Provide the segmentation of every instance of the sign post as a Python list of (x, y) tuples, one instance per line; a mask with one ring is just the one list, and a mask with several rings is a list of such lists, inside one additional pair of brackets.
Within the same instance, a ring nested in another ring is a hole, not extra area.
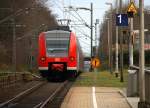
[(97, 76), (98, 72), (97, 74), (98, 70), (99, 65), (100, 67), (100, 60), (99, 59), (95, 57), (96, 58), (91, 59), (91, 66), (94, 70), (94, 74), (95, 72), (94, 77), (94, 84), (96, 87), (95, 83), (96, 85)]
[[(137, 9), (135, 5), (134, 6), (134, 2), (131, 2), (129, 6), (128, 7), (127, 12), (128, 16), (130, 19), (130, 31), (129, 44), (129, 65), (132, 66), (133, 64), (133, 45), (132, 41), (134, 33), (132, 32), (134, 31), (133, 24), (133, 20), (134, 14), (138, 13), (137, 12)], [(133, 0), (131, 0), (131, 1), (132, 1)]]
[[(122, 26), (120, 27), (124, 26), (128, 26), (128, 18), (127, 14), (116, 14), (116, 26)], [(123, 75), (123, 35), (121, 32), (120, 41), (120, 46), (121, 52), (120, 61), (121, 65), (120, 78), (120, 82), (123, 82), (123, 78), (124, 80)]]

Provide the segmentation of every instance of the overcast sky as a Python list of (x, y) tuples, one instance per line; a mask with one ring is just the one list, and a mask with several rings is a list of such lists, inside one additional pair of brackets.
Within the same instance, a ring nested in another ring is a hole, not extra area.
[[(78, 22), (76, 21), (80, 21), (76, 19), (80, 19), (80, 16), (89, 26), (90, 24), (90, 12), (88, 11), (83, 10), (79, 10), (75, 12), (76, 11), (70, 11), (70, 13), (68, 13), (68, 11), (64, 13), (64, 9), (63, 6), (66, 7), (67, 7), (71, 6), (75, 8), (79, 7), (83, 7), (90, 8), (90, 4), (92, 1), (93, 5), (93, 14), (94, 18), (93, 19), (93, 23), (95, 23), (95, 20), (98, 19), (99, 19), (100, 23), (103, 21), (105, 12), (110, 8), (110, 6), (105, 4), (107, 2), (113, 3), (114, 6), (115, 4), (115, 0), (49, 0), (47, 3), (48, 5), (51, 4), (50, 7), (52, 8), (53, 12), (57, 17), (57, 19), (68, 18), (75, 22), (71, 23), (74, 24)], [(83, 50), (86, 55), (90, 55), (90, 38), (88, 36), (91, 36), (90, 35), (90, 29), (84, 26), (80, 27), (76, 26), (75, 28), (75, 25), (72, 29), (77, 35), (80, 42)], [(146, 5), (150, 5), (150, 0), (144, 0), (145, 4)], [(136, 5), (138, 6), (138, 1), (140, 0), (135, 0)], [(94, 34), (95, 37), (95, 30), (93, 30)], [(125, 0), (128, 1), (131, 1), (129, 0)], [(86, 36), (84, 35), (87, 35), (87, 38)], [(95, 43), (95, 41), (92, 42)], [(124, 0), (122, 1), (125, 2)]]

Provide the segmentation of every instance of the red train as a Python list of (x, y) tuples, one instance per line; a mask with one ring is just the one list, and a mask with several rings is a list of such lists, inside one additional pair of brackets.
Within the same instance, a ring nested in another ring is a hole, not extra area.
[(38, 62), (39, 70), (42, 76), (47, 78), (51, 80), (52, 79), (60, 79), (73, 78), (77, 76), (78, 72), (82, 71), (83, 69), (83, 56), (81, 48), (78, 40), (76, 36), (73, 32), (69, 30), (69, 27), (58, 27), (56, 28), (46, 32), (42, 32), (39, 36), (39, 51)]

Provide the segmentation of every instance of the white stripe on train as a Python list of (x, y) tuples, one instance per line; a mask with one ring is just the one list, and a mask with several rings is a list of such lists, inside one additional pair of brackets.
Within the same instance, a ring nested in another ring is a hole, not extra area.
[(67, 70), (77, 70), (77, 67), (67, 67)]
[(48, 70), (48, 67), (40, 67), (37, 69), (42, 70)]
[[(77, 67), (67, 67), (67, 70), (77, 70)], [(40, 67), (37, 69), (42, 70), (48, 70), (48, 67)]]

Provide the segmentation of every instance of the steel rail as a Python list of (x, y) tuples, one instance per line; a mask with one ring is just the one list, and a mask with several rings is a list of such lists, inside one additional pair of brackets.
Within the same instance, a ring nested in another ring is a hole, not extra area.
[(66, 81), (60, 85), (53, 93), (52, 95), (48, 97), (46, 101), (42, 103), (44, 104), (40, 105), (40, 107), (35, 107), (38, 108), (45, 108), (48, 104), (49, 103), (53, 100), (58, 93), (63, 89), (68, 82), (69, 81)]
[(45, 82), (41, 82), (43, 83), (40, 83), (22, 92), (17, 95), (11, 99), (7, 101), (0, 104), (0, 108), (1, 108), (5, 107), (14, 102), (17, 101), (23, 97), (31, 93), (35, 90), (36, 90), (41, 87), (41, 86), (45, 84)]
[[(24, 74), (28, 74), (33, 76), (33, 77), (41, 79), (42, 77), (38, 75), (34, 74), (30, 72), (14, 72), (16, 73), (12, 72), (4, 72), (0, 73), (0, 74), (4, 75), (2, 74), (7, 74), (6, 77), (10, 75), (20, 74), (20, 75)], [(2, 77), (3, 77), (3, 76), (2, 75)]]

